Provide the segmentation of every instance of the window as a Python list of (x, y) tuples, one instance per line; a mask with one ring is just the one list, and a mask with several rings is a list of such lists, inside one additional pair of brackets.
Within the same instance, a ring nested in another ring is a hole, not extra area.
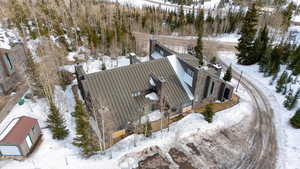
[(9, 70), (12, 70), (13, 69), (13, 65), (11, 60), (8, 54), (9, 53), (5, 53), (5, 58), (7, 62)]
[(213, 81), (211, 87), (210, 91), (210, 95), (212, 95), (214, 90), (214, 87), (215, 83)]

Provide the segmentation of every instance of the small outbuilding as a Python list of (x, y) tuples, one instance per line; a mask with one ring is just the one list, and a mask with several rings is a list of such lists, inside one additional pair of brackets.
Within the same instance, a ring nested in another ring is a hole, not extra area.
[(14, 158), (25, 157), (31, 152), (41, 136), (41, 130), (37, 120), (33, 118), (25, 116), (21, 116), (23, 117), (14, 118), (6, 127), (0, 134), (0, 157), (10, 157)]

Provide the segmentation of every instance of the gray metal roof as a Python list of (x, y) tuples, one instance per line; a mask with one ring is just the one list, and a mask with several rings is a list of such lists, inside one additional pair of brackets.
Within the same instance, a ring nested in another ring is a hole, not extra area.
[(149, 88), (149, 82), (151, 73), (166, 80), (165, 87), (163, 90), (167, 100), (171, 107), (178, 107), (182, 104), (190, 102), (190, 101), (186, 93), (182, 87), (172, 67), (167, 58), (155, 60), (147, 62), (127, 66), (105, 71), (85, 75), (85, 80), (82, 81), (84, 92), (90, 94), (91, 98), (98, 98), (91, 100), (97, 102), (92, 104), (105, 106), (109, 109), (108, 113), (112, 113), (112, 117), (116, 125), (117, 123), (116, 129), (123, 127), (131, 120), (138, 120), (138, 111), (142, 109), (143, 105), (149, 101), (143, 96), (132, 97), (132, 92), (143, 91)]

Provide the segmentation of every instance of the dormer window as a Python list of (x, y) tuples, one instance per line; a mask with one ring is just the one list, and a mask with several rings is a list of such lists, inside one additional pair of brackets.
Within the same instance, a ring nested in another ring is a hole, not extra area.
[(137, 97), (141, 95), (141, 92), (133, 92), (132, 95), (132, 97)]

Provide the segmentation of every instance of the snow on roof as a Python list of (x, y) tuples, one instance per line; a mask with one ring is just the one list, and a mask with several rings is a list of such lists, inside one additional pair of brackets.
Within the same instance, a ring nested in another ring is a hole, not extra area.
[(155, 51), (156, 52), (154, 52), (150, 55), (155, 59), (160, 59), (164, 57), (159, 53)]
[(19, 118), (14, 118), (8, 125), (0, 134), (0, 141), (4, 139), (4, 138), (11, 130), (16, 124), (19, 120)]
[(10, 49), (11, 49), (10, 43), (16, 43), (20, 42), (20, 41), (15, 34), (14, 32), (13, 34), (13, 30), (11, 30), (0, 28), (0, 48), (9, 50)]
[(183, 68), (179, 61), (178, 60), (176, 55), (172, 55), (167, 57), (175, 72), (179, 80), (180, 81), (182, 86), (187, 94), (190, 100), (193, 100), (194, 98), (194, 97), (188, 86), (187, 86), (186, 82), (188, 79), (184, 77), (186, 77), (186, 73)]
[(300, 15), (296, 15), (298, 16), (293, 16), (291, 20), (294, 22), (300, 23)]
[(184, 73), (183, 79), (185, 83), (186, 83), (191, 87), (192, 87), (193, 79), (191, 76), (186, 73)]
[(154, 110), (156, 111), (151, 112), (148, 114), (141, 117), (141, 122), (142, 124), (145, 123), (149, 120), (150, 122), (155, 121), (156, 121), (162, 118), (163, 114), (164, 113), (162, 113), (158, 110)]
[(156, 85), (153, 79), (152, 80), (151, 76), (149, 81), (152, 86), (156, 86)]
[(148, 94), (144, 97), (147, 98), (150, 100), (155, 100), (155, 101), (159, 100), (159, 99), (158, 95), (154, 92)]

